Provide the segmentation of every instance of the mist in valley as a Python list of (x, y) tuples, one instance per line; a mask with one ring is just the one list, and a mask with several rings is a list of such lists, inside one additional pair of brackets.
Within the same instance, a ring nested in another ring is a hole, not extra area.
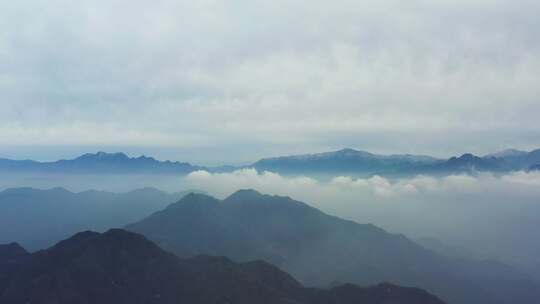
[(41, 189), (48, 189), (57, 187), (61, 187), (74, 192), (79, 192), (89, 190), (95, 190), (115, 192), (125, 192), (140, 188), (151, 187), (169, 192), (173, 192), (187, 190), (182, 182), (182, 176), (176, 175), (148, 174), (68, 174), (60, 173), (56, 174), (36, 173), (0, 173), (0, 190), (11, 188), (24, 187), (31, 187)]
[(263, 193), (288, 196), (307, 203), (327, 213), (362, 223), (372, 223), (393, 233), (400, 233), (442, 254), (478, 259), (494, 259), (515, 266), (540, 279), (540, 245), (535, 241), (540, 222), (540, 172), (516, 172), (497, 176), (490, 173), (481, 173), (475, 176), (465, 175), (456, 175), (444, 177), (418, 176), (410, 178), (391, 180), (378, 176), (357, 179), (345, 176), (339, 176), (323, 181), (309, 177), (289, 177), (269, 172), (258, 172), (251, 168), (228, 173), (211, 173), (204, 171), (193, 172), (183, 179), (182, 184), (190, 188), (201, 189), (222, 199), (237, 189), (253, 188)]
[[(444, 255), (482, 260), (493, 259), (516, 267), (540, 280), (540, 244), (535, 242), (536, 232), (540, 227), (540, 172), (515, 172), (499, 175), (488, 173), (479, 173), (475, 175), (454, 175), (442, 177), (424, 176), (396, 179), (375, 176), (363, 178), (344, 176), (287, 176), (265, 171), (260, 173), (254, 169), (242, 169), (226, 173), (212, 173), (205, 171), (196, 171), (184, 176), (151, 174), (113, 174), (109, 175), (73, 174), (0, 174), (0, 189), (23, 187), (46, 189), (61, 187), (74, 193), (92, 190), (121, 193), (148, 187), (171, 193), (201, 191), (222, 199), (239, 189), (254, 189), (266, 194), (285, 196), (302, 201), (329, 214), (360, 223), (371, 223), (393, 233), (402, 234), (424, 246)], [(158, 206), (163, 206), (174, 201), (161, 201)]]

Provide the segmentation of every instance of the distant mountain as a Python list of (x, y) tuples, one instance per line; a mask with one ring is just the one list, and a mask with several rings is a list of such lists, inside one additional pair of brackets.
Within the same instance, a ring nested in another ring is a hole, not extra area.
[(125, 193), (117, 193), (98, 191), (89, 191), (74, 193), (61, 188), (42, 190), (30, 188), (12, 188), (0, 192), (0, 243), (16, 241), (33, 250), (47, 247), (62, 239), (76, 232), (89, 229), (99, 231), (122, 226), (142, 218), (180, 199), (185, 193), (177, 193), (171, 194), (151, 188), (140, 189)]
[(469, 153), (456, 157), (452, 157), (445, 161), (427, 165), (422, 165), (405, 169), (402, 173), (425, 174), (432, 174), (439, 175), (456, 174), (482, 172), (505, 172), (513, 169), (502, 159), (494, 157), (480, 157)]
[(540, 164), (540, 149), (539, 149), (524, 153), (516, 153), (500, 157), (507, 165), (509, 167), (515, 169), (524, 170), (536, 164)]
[(332, 281), (349, 282), (366, 285), (385, 281), (407, 286), (418, 286), (436, 294), (450, 303), (528, 303), (540, 297), (540, 288), (526, 276), (495, 264), (488, 264), (465, 260), (456, 260), (439, 255), (418, 245), (401, 235), (394, 235), (370, 224), (360, 224), (328, 215), (303, 203), (284, 197), (263, 195), (253, 190), (241, 190), (221, 201), (206, 195), (190, 194), (178, 202), (132, 225), (128, 225), (126, 229), (142, 234), (182, 257), (187, 257), (199, 254), (224, 255), (239, 261), (263, 259), (289, 272), (305, 284), (312, 286), (328, 286)]
[(252, 166), (258, 170), (263, 171), (265, 170), (283, 173), (349, 173), (370, 174), (377, 173), (381, 174), (388, 173), (394, 173), (408, 168), (412, 168), (423, 165), (428, 165), (441, 162), (441, 160), (427, 156), (403, 154), (404, 155), (379, 155), (347, 148), (338, 151), (314, 154), (299, 155), (270, 158), (265, 158), (255, 162)]
[(490, 158), (491, 157), (501, 158), (508, 157), (517, 157), (526, 155), (528, 152), (520, 150), (514, 149), (508, 149), (497, 152), (488, 154), (484, 157)]
[(540, 164), (534, 164), (536, 165), (531, 165), (528, 169), (528, 171), (540, 171)]
[(332, 175), (343, 174), (365, 176), (375, 175), (390, 176), (407, 176), (420, 174), (441, 175), (483, 172), (504, 172), (526, 170), (532, 165), (540, 163), (540, 149), (529, 152), (510, 149), (482, 157), (467, 153), (458, 157), (454, 157), (444, 160), (428, 156), (408, 155), (379, 155), (351, 149), (344, 149), (338, 151), (315, 154), (297, 155), (262, 159), (256, 162), (251, 166), (261, 171), (271, 171), (286, 174), (328, 174)]
[(366, 303), (373, 304), (443, 304), (441, 300), (419, 289), (405, 288), (387, 284), (366, 288), (350, 285), (343, 285), (328, 290), (308, 289), (274, 266), (261, 261), (237, 264), (225, 258), (204, 256), (182, 259), (164, 251), (140, 235), (117, 229), (101, 234), (92, 232), (82, 232), (49, 248), (16, 260), (12, 260), (10, 269), (1, 267), (8, 263), (0, 258), (0, 304), (46, 304), (50, 303), (65, 304), (77, 303), (100, 304), (125, 304), (170, 303), (209, 304), (352, 304)]
[(0, 173), (23, 172), (29, 173), (86, 174), (149, 174), (172, 175), (185, 175), (198, 170), (205, 170), (211, 172), (230, 172), (243, 168), (254, 168), (260, 171), (269, 171), (285, 174), (300, 174), (322, 176), (332, 176), (343, 174), (354, 176), (370, 176), (374, 175), (389, 176), (407, 176), (421, 174), (445, 175), (450, 174), (473, 173), (480, 171), (495, 172), (504, 172), (522, 170), (527, 170), (531, 165), (540, 164), (540, 149), (529, 152), (510, 149), (480, 157), (469, 153), (447, 159), (440, 159), (429, 156), (404, 154), (382, 155), (347, 148), (338, 151), (312, 154), (285, 156), (261, 159), (250, 165), (242, 166), (234, 166), (226, 165), (214, 167), (195, 166), (185, 162), (160, 161), (150, 157), (142, 156), (134, 158), (122, 153), (109, 153), (101, 152), (85, 154), (74, 159), (49, 162), (39, 162), (31, 160), (20, 160), (0, 159)]
[(74, 159), (66, 160), (60, 160), (52, 162), (40, 162), (29, 160), (20, 160), (0, 159), (0, 171), (11, 172), (30, 172), (53, 173), (60, 173), (64, 174), (71, 173), (117, 174), (131, 174), (135, 173), (156, 174), (186, 174), (203, 168), (183, 162), (159, 161), (151, 157), (141, 156), (136, 158), (130, 157), (123, 153), (112, 153), (98, 152), (85, 154)]

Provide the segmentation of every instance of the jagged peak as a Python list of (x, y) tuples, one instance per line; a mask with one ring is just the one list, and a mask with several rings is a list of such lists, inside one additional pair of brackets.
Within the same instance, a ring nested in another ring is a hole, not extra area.
[(110, 153), (102, 151), (99, 151), (95, 153), (87, 153), (80, 156), (75, 159), (81, 160), (86, 159), (113, 159), (111, 158), (118, 159), (129, 159), (129, 158), (125, 153), (121, 152)]
[(458, 161), (456, 160), (463, 161), (469, 161), (477, 159), (480, 159), (480, 157), (473, 155), (475, 154), (469, 153), (465, 153), (458, 157), (454, 156), (449, 159), (449, 161)]

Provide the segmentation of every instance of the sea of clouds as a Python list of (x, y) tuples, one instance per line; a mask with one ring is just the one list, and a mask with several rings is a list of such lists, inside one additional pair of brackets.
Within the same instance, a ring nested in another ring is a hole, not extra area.
[(453, 175), (444, 177), (420, 176), (393, 180), (378, 176), (366, 178), (354, 178), (346, 176), (339, 176), (323, 181), (304, 176), (285, 176), (271, 172), (259, 172), (254, 169), (243, 169), (228, 173), (212, 173), (205, 171), (197, 171), (190, 174), (185, 178), (185, 184), (191, 188), (201, 189), (219, 198), (224, 198), (238, 189), (254, 189), (266, 194), (289, 196), (333, 215), (363, 223), (372, 223), (394, 233), (402, 233), (413, 239), (426, 238), (434, 238), (442, 241), (448, 245), (463, 247), (473, 253), (475, 258), (490, 258), (498, 259), (534, 272), (540, 264), (540, 246), (534, 242), (536, 233), (540, 227), (540, 172), (514, 172), (503, 175), (496, 175), (489, 173), (480, 173), (476, 175)]

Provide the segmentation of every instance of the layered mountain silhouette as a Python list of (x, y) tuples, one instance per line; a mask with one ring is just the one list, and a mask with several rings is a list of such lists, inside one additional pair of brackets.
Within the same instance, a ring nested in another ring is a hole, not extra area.
[(328, 286), (332, 281), (347, 282), (368, 285), (386, 281), (405, 286), (417, 286), (428, 290), (450, 303), (531, 303), (540, 297), (540, 287), (528, 277), (509, 267), (495, 262), (454, 259), (440, 255), (417, 244), (402, 235), (391, 234), (371, 224), (360, 224), (328, 215), (301, 202), (285, 197), (264, 195), (252, 190), (241, 190), (222, 200), (199, 194), (191, 194), (164, 209), (136, 223), (126, 226), (128, 230), (143, 234), (161, 246), (183, 257), (203, 254), (227, 256), (238, 262), (262, 259), (278, 266), (309, 286)]
[(116, 193), (100, 191), (87, 191), (75, 193), (59, 188), (44, 190), (29, 188), (12, 188), (0, 192), (0, 243), (15, 241), (19, 242), (26, 248), (33, 250), (47, 247), (79, 231), (87, 230), (104, 231), (110, 228), (120, 227), (143, 218), (152, 213), (161, 209), (178, 200), (187, 193), (175, 193), (171, 194), (151, 188), (145, 188), (123, 193)]
[(460, 173), (473, 173), (479, 171), (503, 172), (521, 170), (526, 170), (533, 165), (540, 164), (540, 149), (529, 152), (510, 149), (484, 156), (476, 156), (469, 153), (447, 159), (441, 159), (429, 156), (404, 154), (388, 155), (381, 155), (347, 148), (338, 151), (312, 154), (285, 156), (261, 159), (250, 165), (242, 166), (232, 166), (208, 167), (193, 165), (185, 162), (160, 161), (150, 157), (143, 156), (137, 157), (130, 157), (123, 153), (109, 153), (101, 152), (85, 154), (74, 159), (51, 162), (39, 162), (31, 160), (20, 160), (0, 159), (0, 172), (20, 172), (70, 174), (155, 174), (184, 175), (199, 170), (204, 170), (214, 172), (228, 172), (243, 168), (254, 168), (260, 171), (270, 171), (285, 174), (319, 174), (323, 175), (344, 174), (364, 176), (375, 175), (449, 174)]
[(381, 284), (373, 287), (363, 288), (349, 284), (323, 290), (304, 287), (291, 276), (266, 262), (256, 261), (239, 264), (222, 257), (201, 256), (182, 259), (161, 249), (140, 235), (115, 228), (102, 234), (88, 231), (79, 233), (49, 248), (32, 254), (21, 251), (18, 245), (0, 246), (0, 304), (47, 304), (51, 303), (64, 304), (78, 303), (105, 304), (189, 303), (194, 304), (304, 304), (392, 304), (443, 304), (441, 300), (420, 289), (399, 287), (391, 284)]

